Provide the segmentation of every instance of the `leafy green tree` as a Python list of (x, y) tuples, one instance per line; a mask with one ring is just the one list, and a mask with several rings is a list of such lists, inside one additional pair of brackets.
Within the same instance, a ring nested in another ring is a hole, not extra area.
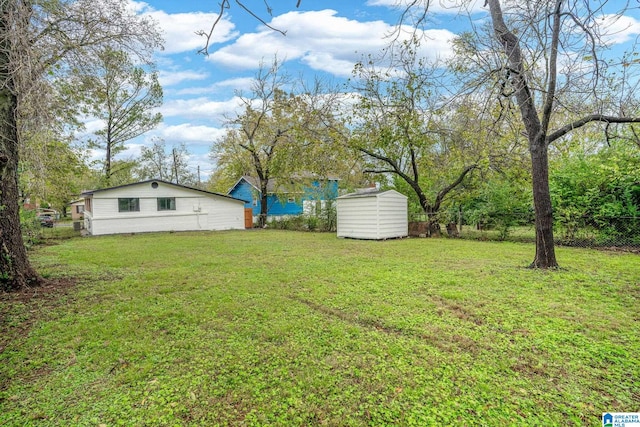
[(477, 145), (478, 134), (474, 135), (472, 129), (482, 132), (473, 122), (465, 101), (443, 107), (443, 99), (439, 91), (439, 70), (418, 55), (419, 43), (415, 39), (403, 45), (393, 68), (381, 71), (375, 61), (358, 64), (355, 70), (354, 84), (359, 96), (353, 115), (353, 135), (350, 141), (351, 146), (365, 156), (365, 172), (376, 174), (394, 175), (402, 179), (416, 196), (419, 204), (429, 223), (429, 235), (436, 235), (440, 232), (438, 215), (445, 199), (476, 168), (484, 155)]
[[(332, 97), (320, 92), (323, 85), (316, 85), (312, 90), (296, 93), (296, 88), (291, 86), (291, 78), (281, 71), (279, 62), (275, 59), (270, 67), (261, 67), (257, 74), (249, 97), (242, 97), (242, 111), (228, 120), (226, 134), (213, 144), (211, 155), (218, 169), (222, 168), (226, 171), (215, 175), (237, 178), (246, 174), (256, 178), (261, 196), (261, 209), (258, 222), (263, 227), (267, 221), (268, 205), (267, 201), (269, 183), (277, 178), (282, 186), (296, 176), (304, 176), (310, 173), (325, 176), (331, 169), (327, 165), (341, 152), (328, 150), (327, 146), (331, 133), (336, 131), (337, 126), (333, 121), (335, 110)], [(332, 166), (345, 164), (341, 160)]]
[(20, 187), (24, 196), (44, 202), (64, 214), (69, 203), (80, 195), (89, 173), (89, 169), (84, 160), (83, 155), (80, 150), (72, 148), (68, 143), (43, 134), (38, 137), (32, 136), (29, 140), (29, 144), (35, 146), (30, 149), (41, 151), (35, 156), (32, 150), (29, 156), (23, 156), (24, 160), (21, 164)]
[(37, 283), (41, 280), (28, 261), (20, 229), (18, 178), (21, 148), (26, 136), (21, 131), (28, 128), (32, 133), (47, 109), (47, 104), (36, 107), (42, 82), (53, 75), (66, 72), (73, 68), (96, 47), (108, 45), (124, 50), (135, 51), (143, 56), (160, 46), (160, 38), (152, 22), (133, 13), (125, 0), (83, 0), (38, 2), (31, 0), (0, 1), (0, 288), (7, 290), (18, 289)]
[(79, 77), (81, 92), (89, 114), (99, 119), (105, 125), (95, 133), (96, 138), (90, 141), (89, 147), (104, 150), (105, 158), (103, 163), (106, 187), (111, 185), (112, 175), (117, 174), (118, 170), (113, 168), (113, 159), (127, 148), (126, 142), (143, 134), (157, 126), (162, 120), (162, 115), (156, 110), (162, 105), (163, 97), (162, 88), (158, 81), (157, 72), (148, 72), (142, 67), (135, 65), (127, 52), (114, 50), (108, 47), (96, 55), (96, 61), (81, 68)]
[(169, 180), (171, 176), (171, 165), (166, 150), (166, 143), (162, 140), (155, 140), (150, 147), (142, 147), (141, 152), (135, 172), (136, 176), (139, 180), (144, 180), (156, 178), (162, 180)]
[(524, 183), (511, 180), (497, 174), (493, 174), (493, 179), (484, 181), (480, 187), (474, 192), (472, 197), (467, 198), (461, 206), (465, 222), (478, 225), (482, 228), (490, 228), (498, 230), (500, 239), (506, 239), (512, 227), (517, 225), (528, 224), (533, 220), (532, 203), (530, 193), (525, 190)]
[(636, 235), (640, 232), (637, 226), (636, 218), (640, 217), (640, 154), (635, 144), (618, 140), (602, 147), (597, 152), (572, 154), (558, 158), (554, 161), (555, 167), (550, 178), (552, 197), (556, 221), (563, 233), (564, 239), (574, 239), (580, 231), (591, 228), (600, 231), (603, 237), (611, 239)]
[(218, 165), (235, 168), (241, 175), (248, 174), (257, 177), (261, 198), (261, 211), (259, 215), (259, 225), (263, 227), (266, 223), (268, 206), (267, 201), (269, 182), (285, 172), (287, 161), (287, 147), (294, 143), (292, 136), (295, 118), (287, 101), (288, 96), (281, 90), (276, 70), (272, 68), (264, 74), (260, 74), (254, 87), (257, 108), (250, 99), (245, 99), (244, 112), (230, 122), (231, 126), (225, 135), (215, 143), (211, 153)]
[(188, 163), (189, 152), (184, 143), (173, 147), (168, 152), (165, 141), (157, 140), (149, 147), (142, 147), (140, 157), (135, 172), (136, 177), (140, 180), (153, 179), (155, 178), (172, 182), (179, 184), (193, 186), (197, 185), (197, 176), (191, 172)]

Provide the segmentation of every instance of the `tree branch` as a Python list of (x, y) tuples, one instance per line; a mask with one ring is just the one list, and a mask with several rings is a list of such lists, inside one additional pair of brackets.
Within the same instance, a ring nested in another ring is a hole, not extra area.
[(397, 173), (397, 171), (393, 169), (364, 169), (363, 172), (366, 173), (380, 174), (387, 173)]
[[(209, 52), (209, 48), (214, 31), (216, 27), (221, 20), (225, 9), (230, 9), (230, 0), (221, 0), (220, 5), (219, 14), (208, 32), (202, 30), (196, 31), (196, 35), (205, 37), (205, 46), (199, 50), (198, 53), (208, 56)], [(259, 16), (249, 7), (239, 0), (235, 0), (235, 3), (256, 20), (271, 30), (279, 33), (284, 36), (286, 36), (286, 31), (278, 29), (268, 24), (264, 19)], [(272, 10), (266, 0), (265, 1), (265, 6), (266, 4), (268, 14), (271, 15)], [(296, 8), (299, 8), (302, 0), (297, 0), (296, 4)]]
[(581, 127), (591, 122), (616, 123), (640, 123), (640, 117), (636, 117), (628, 118), (624, 117), (608, 116), (601, 114), (591, 114), (566, 125), (549, 134), (546, 139), (547, 145), (567, 134), (573, 130)]
[(447, 194), (460, 184), (468, 173), (477, 168), (477, 164), (472, 164), (474, 165), (467, 166), (461, 173), (456, 180), (438, 192), (434, 204), (434, 210), (439, 210), (440, 205)]
[(561, 8), (562, 0), (558, 0), (556, 3), (553, 14), (553, 18), (552, 37), (550, 49), (551, 51), (548, 63), (549, 68), (548, 73), (549, 79), (547, 89), (546, 98), (544, 102), (540, 132), (546, 132), (549, 126), (552, 113), (557, 83), (557, 61), (559, 40), (561, 21)]

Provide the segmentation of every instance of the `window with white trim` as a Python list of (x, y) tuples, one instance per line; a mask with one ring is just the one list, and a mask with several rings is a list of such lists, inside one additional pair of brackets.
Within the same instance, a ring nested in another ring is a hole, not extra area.
[(157, 210), (160, 211), (172, 210), (176, 210), (176, 206), (175, 197), (163, 197), (161, 198), (157, 198)]
[(118, 206), (119, 212), (139, 212), (140, 210), (139, 198), (118, 198)]

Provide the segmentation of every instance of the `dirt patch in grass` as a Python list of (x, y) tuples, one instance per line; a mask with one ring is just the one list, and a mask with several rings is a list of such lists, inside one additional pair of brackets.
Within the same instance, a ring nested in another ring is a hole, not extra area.
[(78, 280), (73, 278), (57, 278), (55, 279), (42, 279), (42, 285), (24, 288), (18, 291), (0, 293), (0, 354), (13, 341), (26, 336), (33, 325), (49, 310), (57, 306), (63, 297), (67, 297), (77, 285)]
[[(439, 315), (442, 315), (446, 312), (448, 312), (460, 320), (471, 322), (478, 326), (482, 326), (485, 322), (483, 318), (470, 311), (469, 309), (456, 302), (453, 302), (447, 299), (437, 295), (432, 295), (431, 300), (436, 304)], [(483, 304), (476, 304), (480, 308)]]
[(364, 328), (387, 334), (422, 340), (429, 343), (443, 352), (455, 352), (463, 351), (476, 356), (482, 349), (479, 344), (471, 338), (458, 334), (451, 335), (436, 327), (429, 329), (407, 329), (385, 323), (379, 319), (373, 318), (362, 317), (356, 313), (350, 313), (330, 307), (325, 306), (303, 298), (293, 296), (292, 299), (307, 306), (311, 309), (328, 317), (332, 317), (351, 324), (357, 325)]

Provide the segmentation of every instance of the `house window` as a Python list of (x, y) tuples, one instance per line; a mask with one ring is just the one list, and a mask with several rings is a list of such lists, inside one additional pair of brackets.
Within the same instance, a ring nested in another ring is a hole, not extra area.
[(85, 210), (89, 212), (92, 212), (92, 199), (88, 198), (85, 198)]
[(84, 211), (84, 205), (76, 205), (76, 213), (79, 214), (83, 213)]
[(139, 202), (139, 198), (118, 198), (118, 204), (119, 212), (136, 212), (140, 211)]
[(157, 210), (159, 211), (172, 210), (176, 210), (176, 206), (175, 199), (174, 197), (166, 197), (162, 198), (158, 198), (157, 201)]

